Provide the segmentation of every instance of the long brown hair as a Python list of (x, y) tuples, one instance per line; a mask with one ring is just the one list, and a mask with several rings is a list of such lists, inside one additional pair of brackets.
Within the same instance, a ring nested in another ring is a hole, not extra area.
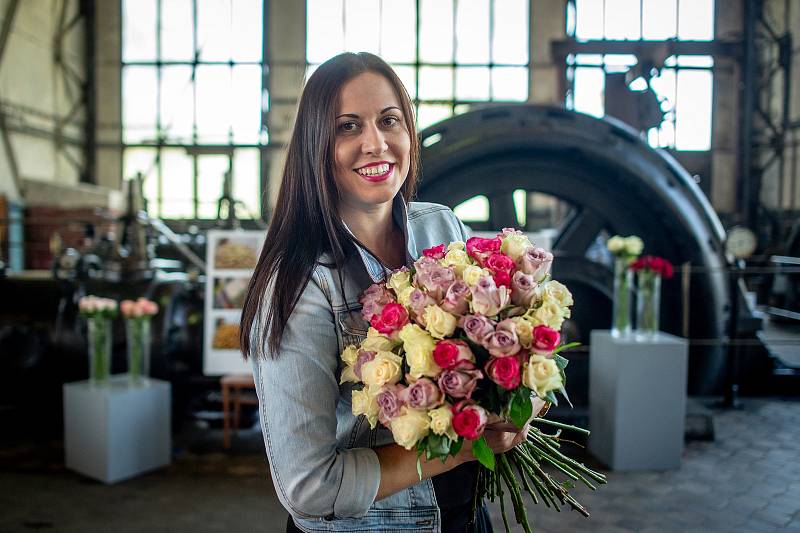
[[(376, 55), (364, 52), (340, 54), (320, 65), (307, 81), (301, 95), (294, 127), (289, 144), (277, 201), (258, 262), (248, 288), (242, 312), (240, 330), (240, 346), (245, 359), (252, 356), (263, 357), (265, 340), (271, 354), (276, 357), (286, 324), (322, 252), (331, 253), (341, 283), (343, 265), (350, 254), (355, 253), (355, 242), (337, 214), (338, 194), (334, 179), (335, 117), (341, 89), (346, 82), (364, 72), (374, 72), (385, 77), (393, 87), (400, 103), (411, 142), (409, 172), (400, 192), (408, 203), (414, 194), (419, 164), (419, 143), (415, 129), (413, 104), (400, 79), (388, 64)], [(268, 299), (264, 296), (271, 285), (271, 293)], [(262, 311), (263, 305), (267, 306), (264, 321)]]

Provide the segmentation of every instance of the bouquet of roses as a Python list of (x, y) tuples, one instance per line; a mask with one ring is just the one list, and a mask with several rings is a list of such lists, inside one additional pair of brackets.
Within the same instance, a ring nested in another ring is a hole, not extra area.
[[(563, 321), (569, 317), (573, 298), (565, 286), (549, 276), (553, 254), (534, 246), (523, 233), (506, 228), (494, 238), (474, 238), (426, 249), (410, 270), (405, 267), (391, 274), (385, 283), (372, 284), (361, 296), (362, 315), (370, 324), (366, 339), (358, 346), (347, 346), (341, 356), (345, 366), (340, 381), (356, 383), (352, 395), (353, 414), (365, 416), (373, 429), (379, 422), (391, 430), (396, 443), (429, 459), (455, 455), (467, 440), (480, 464), (474, 500), (499, 497), (505, 525), (509, 529), (503, 501), (504, 485), (509, 490), (517, 522), (530, 532), (522, 497), (523, 489), (537, 504), (540, 497), (547, 506), (569, 505), (588, 517), (588, 512), (567, 492), (573, 486), (570, 481), (558, 482), (542, 469), (547, 463), (574, 481), (581, 481), (594, 490), (593, 480), (603, 484), (606, 478), (565, 455), (560, 449), (560, 429), (583, 430), (537, 417), (530, 402), (534, 395), (551, 404), (557, 404), (556, 392), (566, 398), (564, 369), (568, 361), (559, 353), (578, 344), (562, 344), (560, 332)], [(520, 429), (531, 423), (527, 439), (511, 451), (495, 456), (482, 434), (490, 419), (510, 421)], [(557, 428), (550, 434), (535, 426), (539, 423)]]

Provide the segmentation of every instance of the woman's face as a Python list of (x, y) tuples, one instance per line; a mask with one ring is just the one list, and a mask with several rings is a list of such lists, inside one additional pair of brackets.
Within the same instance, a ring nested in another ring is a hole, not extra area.
[(335, 178), (343, 208), (366, 210), (391, 201), (404, 183), (409, 169), (410, 138), (398, 98), (389, 81), (381, 75), (373, 72), (365, 72), (348, 81), (341, 89), (336, 115)]

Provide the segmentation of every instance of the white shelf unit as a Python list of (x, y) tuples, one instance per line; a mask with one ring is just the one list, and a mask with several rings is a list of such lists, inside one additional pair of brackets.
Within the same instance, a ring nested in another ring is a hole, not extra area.
[(247, 374), (251, 372), (250, 365), (243, 360), (241, 353), (238, 349), (216, 349), (212, 346), (214, 336), (218, 323), (239, 324), (242, 308), (215, 308), (215, 289), (218, 283), (229, 281), (244, 282), (252, 276), (253, 268), (217, 268), (216, 258), (220, 247), (231, 244), (238, 245), (239, 250), (247, 253), (239, 254), (240, 259), (246, 259), (246, 256), (251, 255), (250, 259), (257, 259), (260, 253), (265, 233), (261, 231), (243, 230), (210, 230), (207, 235), (206, 268), (206, 283), (205, 296), (203, 374), (211, 376), (230, 374)]

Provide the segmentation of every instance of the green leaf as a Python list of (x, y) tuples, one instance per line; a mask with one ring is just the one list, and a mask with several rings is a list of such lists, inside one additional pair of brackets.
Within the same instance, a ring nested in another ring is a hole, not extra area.
[(561, 487), (566, 489), (569, 490), (575, 488), (575, 486), (571, 481), (567, 480), (566, 480), (560, 483), (560, 485)]
[(548, 391), (545, 395), (545, 399), (549, 402), (556, 406), (558, 406), (558, 402), (556, 397), (555, 395), (555, 391)]
[(480, 463), (489, 470), (494, 471), (495, 469), (495, 458), (493, 452), (486, 441), (483, 435), (478, 439), (473, 441), (472, 446), (472, 450), (473, 454)]
[(509, 413), (511, 420), (518, 428), (522, 428), (532, 415), (532, 406), (529, 393), (524, 390), (520, 390), (520, 393), (515, 394), (512, 398)]
[(554, 355), (554, 360), (559, 369), (563, 371), (567, 366), (569, 362), (569, 360), (559, 355)]
[(579, 342), (571, 342), (557, 347), (553, 352), (554, 354), (558, 354), (559, 352), (571, 349), (581, 345), (581, 343)]
[(433, 457), (445, 457), (448, 455), (450, 447), (450, 440), (448, 437), (433, 434), (428, 436), (428, 452)]
[(457, 440), (451, 442), (449, 455), (456, 456), (462, 447), (464, 439), (459, 437)]
[(574, 407), (571, 402), (567, 393), (566, 389), (562, 386), (559, 390), (559, 391), (563, 396), (570, 406), (571, 408), (575, 408)]

